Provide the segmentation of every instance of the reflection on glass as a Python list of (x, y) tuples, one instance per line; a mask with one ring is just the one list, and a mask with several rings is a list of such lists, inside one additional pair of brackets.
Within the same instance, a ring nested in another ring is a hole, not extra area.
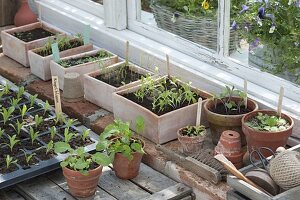
[(248, 61), (249, 65), (256, 67), (262, 70), (267, 71), (295, 83), (300, 84), (300, 31), (300, 0), (244, 0), (232, 0), (231, 3), (232, 7), (231, 11), (232, 25), (231, 29), (236, 29), (244, 44), (240, 46), (239, 51), (232, 53), (231, 56), (240, 60)]

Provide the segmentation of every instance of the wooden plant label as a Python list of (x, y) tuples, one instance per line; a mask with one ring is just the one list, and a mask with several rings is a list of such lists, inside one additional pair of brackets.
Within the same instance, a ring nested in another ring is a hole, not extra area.
[(170, 78), (170, 64), (169, 57), (166, 53), (166, 58), (167, 72), (168, 78)]
[(91, 26), (89, 25), (85, 25), (83, 35), (84, 45), (86, 45), (90, 43), (90, 36)]
[(126, 45), (125, 56), (125, 62), (127, 66), (129, 62), (129, 41), (126, 41)]
[(248, 105), (247, 106), (248, 101), (247, 103), (248, 98), (247, 100), (248, 97), (246, 96), (248, 96), (247, 91), (248, 93), (247, 84), (247, 80), (244, 80), (244, 90), (245, 96), (244, 100), (245, 108), (246, 110)]
[(201, 121), (201, 117), (202, 107), (202, 100), (201, 96), (198, 100), (197, 114), (196, 121), (196, 126), (199, 126)]
[(281, 117), (282, 107), (283, 98), (284, 94), (284, 89), (281, 85), (280, 89), (278, 103), (277, 113), (279, 117)]
[(51, 45), (52, 49), (53, 60), (56, 62), (59, 62), (60, 61), (60, 57), (59, 52), (58, 43), (55, 43)]
[(58, 80), (58, 76), (52, 76), (52, 83), (54, 98), (55, 107), (55, 111), (57, 115), (62, 113), (61, 103), (60, 94), (59, 84)]

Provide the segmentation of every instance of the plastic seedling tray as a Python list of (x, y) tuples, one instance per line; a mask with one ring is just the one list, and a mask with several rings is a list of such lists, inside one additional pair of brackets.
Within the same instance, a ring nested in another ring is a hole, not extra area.
[[(30, 127), (35, 127), (34, 116), (37, 114), (42, 114), (44, 111), (44, 105), (46, 104), (37, 98), (34, 104), (34, 108), (27, 112), (24, 118), (28, 120), (22, 128), (21, 133), (18, 137), (20, 141), (14, 148), (16, 148), (15, 152), (10, 154), (16, 159), (18, 159), (18, 163), (14, 165), (14, 171), (8, 172), (3, 172), (1, 169), (0, 176), (0, 189), (10, 186), (23, 181), (43, 174), (56, 169), (60, 167), (59, 163), (66, 158), (69, 154), (59, 154), (57, 155), (53, 153), (46, 155), (44, 152), (49, 141), (50, 131), (49, 126), (47, 126), (39, 132), (39, 135), (35, 142), (36, 145), (26, 146), (26, 144), (31, 144), (31, 140), (29, 132)], [(79, 146), (83, 146), (87, 152), (95, 150), (98, 137), (99, 136), (90, 131), (88, 138), (84, 143), (80, 136), (85, 129), (88, 129), (77, 122), (72, 125), (69, 129), (71, 132), (78, 135), (70, 141), (70, 145), (75, 149)], [(4, 142), (8, 142), (8, 135), (11, 136), (18, 133), (8, 131), (10, 126), (3, 126), (3, 119), (1, 114), (0, 116), (0, 128), (5, 129), (5, 130), (0, 142), (0, 165), (5, 164), (5, 152), (9, 150), (7, 146), (2, 144)], [(11, 87), (10, 91), (7, 95), (0, 97), (0, 106), (7, 108), (11, 106), (10, 101), (18, 90), (18, 87), (4, 78), (0, 76), (0, 87), (9, 84)], [(33, 156), (34, 164), (27, 166), (22, 166), (20, 161), (25, 158), (24, 152), (17, 149), (23, 149), (29, 156), (33, 153), (37, 154)], [(56, 118), (53, 106), (49, 109), (43, 123), (53, 126), (53, 120)], [(57, 132), (55, 139), (57, 141), (64, 141), (64, 131), (67, 126), (63, 124), (56, 126)], [(25, 92), (21, 101), (18, 105), (21, 108), (23, 104), (30, 105), (29, 96), (31, 95)], [(18, 120), (23, 120), (17, 110), (16, 113), (9, 119), (9, 123), (14, 123)]]

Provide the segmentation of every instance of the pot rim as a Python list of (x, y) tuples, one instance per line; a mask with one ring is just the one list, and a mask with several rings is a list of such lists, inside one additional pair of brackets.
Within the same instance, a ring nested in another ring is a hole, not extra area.
[[(142, 138), (136, 137), (131, 137), (130, 140), (133, 139), (139, 140), (141, 142), (143, 150), (144, 150), (145, 144), (144, 140), (140, 139)], [(119, 136), (120, 137), (116, 137), (110, 140), (113, 140), (111, 141), (116, 140), (122, 138)], [(144, 153), (140, 153), (135, 151), (131, 154), (137, 154), (135, 153), (140, 154), (146, 154)], [(116, 154), (123, 154), (121, 152), (117, 152)]]
[(201, 135), (195, 136), (190, 136), (182, 135), (182, 133), (181, 133), (183, 129), (187, 127), (186, 125), (185, 127), (183, 127), (179, 129), (178, 128), (177, 135), (179, 137), (185, 138), (196, 139), (201, 138), (205, 138), (207, 133), (206, 128), (204, 131), (205, 133), (202, 137)]
[[(212, 111), (208, 109), (208, 104), (212, 102), (213, 101), (212, 99), (208, 99), (204, 104), (204, 108), (205, 112), (210, 113), (208, 114), (215, 115), (221, 117), (225, 116), (227, 117), (231, 117), (244, 116), (250, 113), (258, 110), (258, 104), (253, 100), (249, 98), (247, 98), (247, 102), (250, 102), (254, 104), (255, 106), (255, 108), (251, 111), (247, 113), (243, 114), (231, 115), (226, 115), (220, 114), (213, 112)], [(233, 97), (231, 98), (237, 99), (241, 99), (241, 97)]]
[[(82, 175), (80, 172), (81, 171), (78, 171), (71, 169), (67, 167), (64, 167), (61, 169), (75, 173), (78, 173)], [(99, 166), (91, 170), (88, 170), (89, 175), (88, 173), (89, 176), (90, 172), (92, 172), (100, 170), (100, 167), (102, 170), (103, 166), (101, 165), (99, 165)]]
[(270, 131), (263, 131), (255, 130), (251, 128), (245, 124), (245, 118), (249, 116), (249, 115), (253, 115), (259, 112), (267, 114), (267, 112), (270, 112), (275, 114), (276, 117), (277, 112), (273, 110), (263, 109), (262, 110), (258, 110), (247, 113), (244, 117), (243, 115), (242, 122), (242, 127), (253, 132), (260, 134), (268, 134), (272, 133), (276, 134), (289, 131), (294, 127), (294, 122), (293, 118), (286, 114), (282, 113), (281, 112), (281, 117), (289, 121), (290, 122), (290, 126), (286, 129), (281, 131), (274, 132)]

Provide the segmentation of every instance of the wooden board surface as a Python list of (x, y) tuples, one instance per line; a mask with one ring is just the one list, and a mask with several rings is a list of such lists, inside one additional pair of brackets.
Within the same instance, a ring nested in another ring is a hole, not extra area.
[(118, 199), (123, 200), (158, 199), (165, 200), (169, 199), (175, 200), (179, 199), (186, 200), (191, 200), (192, 198), (190, 195), (193, 191), (188, 187), (183, 184), (179, 183), (143, 164), (142, 163), (139, 176), (131, 180), (122, 180), (116, 177), (114, 171), (109, 167), (104, 167), (103, 172), (100, 178), (96, 194), (89, 198), (76, 198), (71, 195), (64, 177), (61, 170), (57, 170), (36, 178), (23, 182), (11, 187), (10, 189), (0, 190), (0, 200), (116, 200)]

